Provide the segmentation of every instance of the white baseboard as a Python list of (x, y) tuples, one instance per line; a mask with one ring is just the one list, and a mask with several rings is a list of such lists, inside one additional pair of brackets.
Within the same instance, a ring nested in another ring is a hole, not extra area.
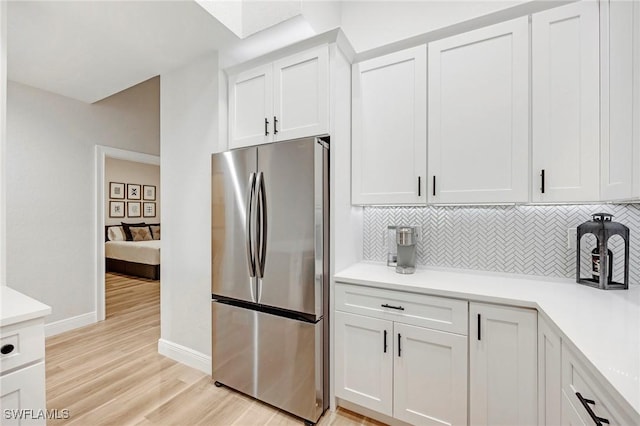
[(211, 357), (195, 350), (164, 339), (159, 339), (158, 344), (158, 352), (162, 355), (210, 375), (212, 370)]
[(50, 323), (45, 325), (45, 338), (78, 328), (93, 324), (97, 322), (97, 315), (95, 311)]

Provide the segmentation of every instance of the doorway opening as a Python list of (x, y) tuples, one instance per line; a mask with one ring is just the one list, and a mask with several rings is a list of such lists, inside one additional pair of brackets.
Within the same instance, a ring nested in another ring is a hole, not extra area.
[[(159, 278), (160, 209), (159, 176), (160, 157), (152, 155), (103, 146), (96, 146), (96, 262), (95, 299), (97, 320), (102, 321), (107, 317), (106, 275), (108, 269), (111, 275), (151, 280)], [(153, 254), (153, 249), (145, 250), (141, 257), (126, 258), (132, 251), (111, 248), (107, 249), (108, 239), (118, 243), (141, 243), (136, 248), (145, 245), (157, 247), (157, 254)], [(137, 171), (118, 176), (112, 173), (114, 164), (120, 169), (128, 163), (139, 164), (140, 169), (158, 168), (157, 181)], [(154, 266), (157, 266), (157, 276), (153, 276)], [(110, 262), (107, 266), (107, 251), (109, 251)], [(152, 240), (155, 229), (157, 240)]]

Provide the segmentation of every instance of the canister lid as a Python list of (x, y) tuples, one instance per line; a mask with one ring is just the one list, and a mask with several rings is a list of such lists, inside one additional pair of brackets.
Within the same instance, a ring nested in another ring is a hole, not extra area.
[(415, 227), (398, 227), (396, 230), (396, 240), (397, 244), (402, 246), (415, 245)]

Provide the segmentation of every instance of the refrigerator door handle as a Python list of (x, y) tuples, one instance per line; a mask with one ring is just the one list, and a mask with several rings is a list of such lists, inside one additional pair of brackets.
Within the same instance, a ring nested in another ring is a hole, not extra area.
[(256, 187), (256, 173), (251, 172), (249, 176), (249, 181), (246, 199), (246, 217), (245, 221), (246, 241), (247, 258), (250, 277), (256, 277), (256, 260), (254, 255), (252, 233), (253, 211), (254, 198)]
[(266, 263), (267, 235), (267, 205), (265, 187), (263, 172), (259, 172), (256, 185), (257, 195), (257, 220), (258, 222), (256, 226), (258, 233), (256, 244), (257, 265), (256, 272), (258, 278), (263, 278)]

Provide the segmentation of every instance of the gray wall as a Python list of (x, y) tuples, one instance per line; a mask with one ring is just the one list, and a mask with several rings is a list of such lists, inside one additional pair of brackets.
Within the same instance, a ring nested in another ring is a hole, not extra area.
[[(631, 229), (631, 264), (630, 283), (640, 285), (640, 205), (586, 205), (530, 206), (444, 207), (435, 206), (423, 207), (367, 207), (364, 211), (364, 260), (386, 261), (387, 249), (382, 239), (383, 230), (389, 225), (418, 225), (425, 231), (418, 243), (418, 263), (422, 265), (459, 268), (561, 277), (575, 277), (575, 250), (567, 247), (567, 228), (574, 228), (581, 223), (590, 219), (592, 213), (605, 212), (615, 214), (613, 220), (624, 224)], [(620, 267), (623, 253), (621, 241), (615, 237), (612, 242), (615, 263), (613, 268)], [(589, 247), (583, 251), (582, 265), (590, 265), (587, 252), (594, 247), (595, 238), (585, 238), (583, 244)]]
[(97, 267), (95, 222), (96, 218), (95, 145), (103, 145), (155, 155), (159, 155), (159, 80), (155, 78), (94, 104), (88, 104), (9, 81), (7, 102), (6, 186), (7, 190), (6, 213), (7, 285), (53, 307), (53, 313), (45, 319), (47, 323), (95, 314), (95, 280)]

